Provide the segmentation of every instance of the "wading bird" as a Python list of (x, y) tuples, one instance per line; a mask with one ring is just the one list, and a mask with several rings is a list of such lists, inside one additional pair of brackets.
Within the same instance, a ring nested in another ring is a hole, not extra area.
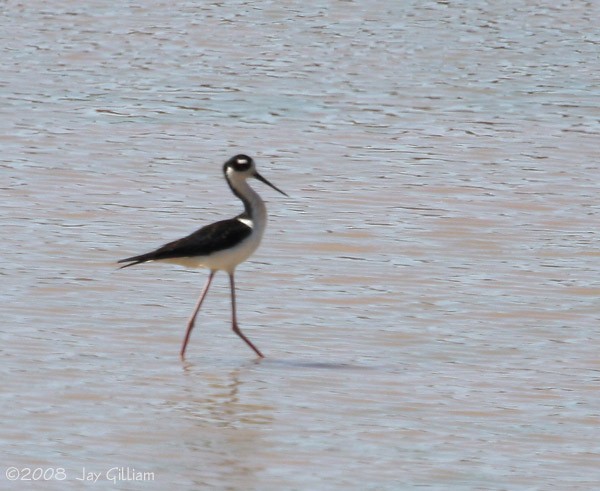
[(118, 263), (126, 263), (123, 268), (150, 261), (159, 261), (172, 263), (192, 268), (207, 268), (210, 272), (206, 283), (187, 325), (187, 329), (180, 353), (181, 358), (184, 358), (186, 349), (196, 318), (216, 272), (221, 270), (227, 272), (230, 279), (232, 318), (232, 329), (260, 358), (264, 357), (257, 347), (243, 334), (237, 323), (234, 274), (236, 266), (249, 258), (259, 246), (266, 227), (267, 219), (266, 207), (263, 201), (247, 182), (249, 178), (256, 178), (282, 194), (288, 196), (259, 174), (252, 158), (245, 155), (236, 155), (223, 165), (224, 176), (231, 190), (244, 204), (244, 212), (234, 218), (216, 222), (203, 227), (188, 236), (169, 243), (151, 252), (120, 260)]

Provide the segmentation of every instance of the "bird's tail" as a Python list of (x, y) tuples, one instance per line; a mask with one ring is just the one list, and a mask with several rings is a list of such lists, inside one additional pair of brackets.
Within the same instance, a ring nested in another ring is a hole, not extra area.
[(129, 263), (119, 267), (119, 269), (121, 269), (132, 266), (152, 260), (152, 254), (142, 254), (144, 255), (135, 256), (119, 260), (118, 263)]

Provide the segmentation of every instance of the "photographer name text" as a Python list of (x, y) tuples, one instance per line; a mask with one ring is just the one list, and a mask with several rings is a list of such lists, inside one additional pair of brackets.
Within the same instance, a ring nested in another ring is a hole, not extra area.
[(126, 467), (113, 467), (105, 471), (96, 472), (83, 467), (81, 476), (75, 477), (75, 480), (95, 483), (101, 480), (106, 480), (114, 483), (124, 481), (154, 481), (155, 477), (154, 472), (145, 472), (139, 471), (134, 468)]

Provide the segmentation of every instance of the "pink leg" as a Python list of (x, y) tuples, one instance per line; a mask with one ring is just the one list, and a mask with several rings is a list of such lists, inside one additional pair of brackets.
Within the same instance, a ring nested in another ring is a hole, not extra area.
[(207, 281), (196, 305), (193, 313), (188, 322), (186, 334), (183, 343), (180, 354), (181, 359), (184, 359), (185, 352), (190, 336), (192, 330), (194, 326), (195, 320), (198, 313), (205, 297), (208, 292), (210, 285), (215, 274), (215, 271), (211, 271)]
[(238, 326), (237, 321), (236, 313), (235, 290), (234, 275), (233, 271), (230, 275), (231, 294), (232, 302), (232, 328), (235, 333), (244, 340), (247, 344), (259, 357), (264, 358), (264, 356), (253, 344), (241, 331)]

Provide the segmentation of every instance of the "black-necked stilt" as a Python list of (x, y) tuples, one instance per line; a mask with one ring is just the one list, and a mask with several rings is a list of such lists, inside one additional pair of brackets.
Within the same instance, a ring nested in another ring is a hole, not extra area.
[(215, 274), (219, 270), (227, 271), (230, 279), (232, 312), (232, 330), (245, 341), (259, 357), (265, 357), (240, 330), (237, 323), (236, 312), (234, 273), (236, 266), (250, 257), (260, 244), (267, 222), (266, 206), (260, 197), (247, 183), (248, 178), (256, 178), (282, 194), (287, 195), (268, 181), (257, 172), (253, 159), (245, 155), (237, 155), (227, 161), (223, 167), (225, 178), (232, 191), (244, 204), (244, 212), (232, 219), (219, 221), (203, 227), (187, 237), (168, 243), (152, 252), (120, 260), (119, 263), (127, 263), (122, 268), (149, 261), (162, 261), (195, 268), (204, 267), (210, 270), (207, 281), (187, 325), (187, 329), (180, 353), (182, 360), (184, 355), (195, 320)]

